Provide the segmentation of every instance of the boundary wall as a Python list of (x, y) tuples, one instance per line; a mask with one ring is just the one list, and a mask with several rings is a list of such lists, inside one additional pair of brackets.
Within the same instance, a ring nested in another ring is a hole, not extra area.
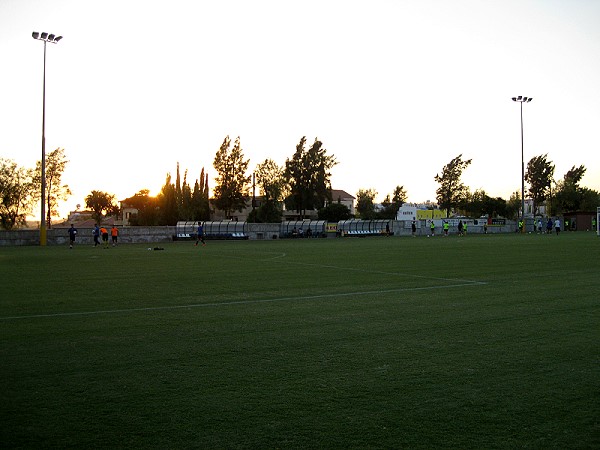
[[(443, 222), (448, 222), (449, 226), (448, 235), (459, 235), (458, 227), (459, 221), (467, 225), (467, 229), (466, 234), (484, 234), (513, 233), (517, 231), (517, 222), (513, 220), (505, 220), (503, 224), (499, 225), (491, 225), (484, 219), (453, 218), (451, 219), (434, 219), (434, 232), (436, 236), (440, 236), (444, 234), (443, 229)], [(404, 220), (402, 221), (394, 221), (392, 229), (394, 236), (412, 236), (412, 220)], [(416, 236), (427, 236), (431, 234), (431, 220), (416, 220)], [(533, 231), (533, 220), (530, 226), (526, 227), (526, 231)]]
[[(119, 227), (118, 243), (156, 243), (172, 241), (176, 226), (164, 226), (160, 227)], [(0, 231), (0, 246), (13, 245), (40, 245), (39, 233), (39, 229), (30, 230)], [(68, 245), (69, 241), (68, 232), (68, 228), (53, 228), (47, 230), (47, 245)], [(77, 228), (76, 245), (92, 245), (93, 241), (92, 228)], [(109, 243), (111, 243), (111, 238), (109, 234)]]
[[(155, 227), (119, 227), (118, 243), (163, 243), (175, 240), (177, 233), (177, 226), (157, 226)], [(39, 245), (39, 230), (35, 229), (10, 231), (0, 230), (0, 246), (16, 246)], [(281, 234), (282, 223), (247, 223), (246, 230), (249, 240), (272, 240), (287, 237)], [(68, 245), (68, 228), (53, 228), (47, 230), (47, 245)], [(389, 237), (403, 237), (412, 235), (411, 227), (412, 221), (390, 221), (390, 232), (394, 234)], [(516, 229), (516, 221), (506, 221), (506, 225), (488, 225), (487, 234), (506, 233), (513, 233)], [(93, 245), (92, 228), (78, 228), (76, 245)], [(428, 221), (418, 220), (416, 236), (425, 236), (430, 234), (430, 225)], [(477, 224), (472, 222), (468, 224), (467, 234), (484, 234), (483, 224), (480, 220)], [(326, 237), (334, 237), (338, 234), (335, 222), (327, 230)], [(453, 235), (457, 234), (457, 226), (450, 225), (449, 234)], [(443, 234), (441, 226), (436, 226), (435, 233), (438, 236)]]

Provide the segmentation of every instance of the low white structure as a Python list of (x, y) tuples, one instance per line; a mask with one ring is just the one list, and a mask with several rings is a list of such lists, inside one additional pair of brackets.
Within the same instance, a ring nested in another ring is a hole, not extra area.
[(396, 220), (402, 221), (405, 220), (416, 220), (417, 214), (417, 208), (415, 204), (409, 203), (404, 203), (399, 209), (397, 213)]
[(436, 204), (428, 202), (422, 204), (412, 203), (404, 203), (399, 209), (397, 213), (396, 220), (400, 221), (413, 220), (441, 220), (444, 216), (444, 212), (438, 209)]

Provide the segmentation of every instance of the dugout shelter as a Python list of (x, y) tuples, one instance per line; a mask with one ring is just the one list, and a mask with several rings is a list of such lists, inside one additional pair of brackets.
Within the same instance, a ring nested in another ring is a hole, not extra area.
[(327, 222), (323, 220), (310, 220), (307, 219), (303, 220), (282, 222), (280, 226), (280, 238), (303, 238), (326, 237), (326, 228)]
[[(202, 222), (204, 237), (207, 239), (248, 239), (249, 237), (247, 230), (247, 222), (227, 221), (206, 221)], [(188, 240), (197, 238), (198, 221), (178, 221), (176, 227), (176, 235), (173, 240)]]
[(343, 236), (353, 237), (351, 236), (361, 237), (368, 236), (387, 235), (389, 229), (389, 234), (393, 234), (392, 229), (392, 221), (388, 220), (370, 220), (350, 219), (338, 222), (338, 233)]

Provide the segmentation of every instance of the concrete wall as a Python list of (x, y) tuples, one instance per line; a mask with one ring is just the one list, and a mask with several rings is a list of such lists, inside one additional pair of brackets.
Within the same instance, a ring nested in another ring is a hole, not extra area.
[[(118, 243), (159, 243), (170, 242), (176, 234), (176, 226), (164, 226), (160, 227), (120, 227)], [(39, 245), (39, 230), (24, 230), (8, 231), (0, 230), (0, 246), (15, 245)], [(280, 223), (272, 224), (247, 224), (247, 232), (250, 240), (266, 240), (279, 239)], [(54, 228), (47, 230), (47, 245), (69, 245), (67, 228)], [(395, 237), (411, 236), (411, 221), (391, 221), (390, 231), (394, 233)], [(78, 228), (78, 233), (75, 245), (93, 245), (92, 228)], [(505, 226), (488, 226), (487, 234), (504, 233), (510, 233), (515, 231), (517, 224), (513, 221), (508, 221)], [(429, 224), (425, 221), (417, 221), (417, 236), (425, 236), (430, 234)], [(479, 221), (477, 225), (470, 223), (468, 227), (468, 234), (484, 234), (483, 222)], [(457, 226), (451, 226), (449, 234), (457, 234)], [(440, 226), (435, 228), (436, 235), (444, 234)]]
[[(162, 226), (160, 227), (119, 227), (118, 243), (152, 243), (171, 242), (176, 234), (176, 226)], [(0, 230), (0, 246), (15, 245), (39, 245), (39, 230), (20, 230), (10, 231)], [(274, 224), (248, 224), (248, 231), (249, 239), (254, 240), (267, 240), (279, 238), (280, 223)], [(69, 241), (67, 228), (55, 228), (47, 230), (47, 245), (68, 245)], [(76, 240), (76, 245), (92, 245), (93, 241), (92, 228), (77, 228), (78, 232)], [(111, 238), (109, 235), (109, 243)]]
[(279, 223), (270, 224), (258, 223), (251, 223), (247, 225), (247, 232), (250, 240), (270, 240), (279, 238), (280, 227)]
[[(403, 221), (392, 221), (391, 231), (394, 232), (394, 236), (412, 236), (412, 220), (405, 220)], [(509, 233), (515, 232), (517, 227), (516, 222), (507, 220), (505, 225), (488, 225), (486, 234)], [(467, 234), (485, 234), (484, 220), (478, 220), (476, 225), (472, 219), (467, 219)], [(431, 234), (430, 222), (422, 220), (416, 222), (417, 227), (416, 236), (426, 236)], [(449, 228), (449, 235), (454, 235), (458, 234), (458, 229), (453, 219)], [(442, 226), (435, 226), (435, 235), (443, 235), (443, 230)]]
[[(175, 230), (174, 226), (166, 226), (162, 227), (125, 227), (119, 228), (119, 232), (118, 243), (156, 243), (172, 241)], [(14, 231), (0, 231), (0, 246), (9, 245), (39, 245), (39, 230), (18, 230)], [(68, 228), (55, 228), (47, 230), (47, 245), (68, 245), (69, 241), (68, 232)], [(93, 241), (92, 228), (77, 228), (78, 233), (76, 240), (76, 245), (92, 245)], [(112, 238), (109, 235), (109, 243)]]

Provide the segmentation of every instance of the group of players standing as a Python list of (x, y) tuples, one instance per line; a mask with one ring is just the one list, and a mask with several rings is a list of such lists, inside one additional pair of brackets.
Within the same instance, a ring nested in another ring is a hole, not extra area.
[[(100, 245), (99, 237), (102, 237), (102, 242), (105, 248), (109, 248), (109, 231), (103, 226), (101, 227), (97, 224), (95, 224), (92, 233), (94, 241), (94, 247)], [(77, 234), (77, 230), (72, 223), (71, 226), (68, 230), (69, 238), (69, 248), (72, 249), (76, 239)], [(110, 232), (112, 239), (112, 247), (117, 245), (119, 231), (115, 224), (113, 225)]]

